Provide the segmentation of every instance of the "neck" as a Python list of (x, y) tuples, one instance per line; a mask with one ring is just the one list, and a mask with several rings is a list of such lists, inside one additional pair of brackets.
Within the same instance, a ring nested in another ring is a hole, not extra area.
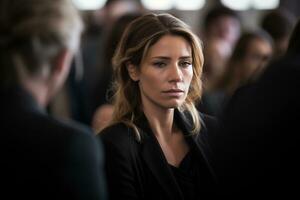
[(169, 109), (153, 107), (149, 108), (150, 107), (144, 107), (144, 113), (148, 120), (151, 128), (153, 132), (157, 138), (167, 138), (171, 136), (171, 135), (174, 131), (174, 125), (173, 120), (174, 114), (174, 110), (173, 108)]
[(16, 57), (15, 59), (16, 65), (16, 69), (20, 83), (21, 86), (30, 93), (37, 102), (39, 106), (45, 108), (49, 100), (50, 87), (49, 86), (50, 80), (49, 73), (49, 68), (47, 67), (42, 68), (42, 72), (33, 75), (29, 73), (27, 69), (23, 65), (22, 60), (18, 59), (20, 57)]
[(48, 102), (48, 90), (46, 84), (42, 80), (32, 79), (22, 80), (21, 84), (26, 90), (30, 92), (30, 93), (37, 102), (39, 106), (43, 107), (47, 107), (46, 106)]

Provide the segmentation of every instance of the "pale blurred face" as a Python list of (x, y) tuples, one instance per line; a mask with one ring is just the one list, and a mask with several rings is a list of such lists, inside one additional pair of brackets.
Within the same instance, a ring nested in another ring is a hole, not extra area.
[(217, 39), (213, 39), (209, 40), (204, 49), (205, 51), (205, 65), (204, 72), (206, 76), (209, 80), (207, 81), (214, 81), (214, 80), (219, 78), (223, 73), (225, 64), (229, 57), (231, 53), (231, 48), (229, 42), (228, 44), (225, 40)]
[(182, 37), (178, 36), (167, 35), (162, 37), (159, 41), (152, 46), (141, 65), (137, 80), (139, 80), (139, 86), (141, 93), (141, 97), (143, 106), (155, 106), (168, 109), (171, 108), (175, 108), (181, 105), (185, 101), (193, 75), (192, 60), (192, 53), (190, 44)]
[(211, 25), (210, 30), (208, 34), (211, 34), (207, 37), (213, 37), (224, 40), (228, 42), (232, 45), (234, 45), (236, 41), (239, 37), (240, 33), (240, 22), (236, 18), (228, 16), (225, 16), (217, 18), (213, 25)]

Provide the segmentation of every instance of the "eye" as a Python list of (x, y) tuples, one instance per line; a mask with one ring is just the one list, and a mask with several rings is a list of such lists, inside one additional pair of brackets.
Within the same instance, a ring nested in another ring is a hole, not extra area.
[(152, 64), (155, 66), (161, 68), (165, 67), (167, 64), (165, 62), (157, 61)]
[(192, 62), (188, 61), (183, 61), (178, 64), (182, 67), (185, 68), (186, 68), (192, 65)]

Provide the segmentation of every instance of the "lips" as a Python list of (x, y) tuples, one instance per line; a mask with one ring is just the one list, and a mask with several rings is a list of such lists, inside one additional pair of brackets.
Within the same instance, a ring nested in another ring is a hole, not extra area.
[(172, 89), (164, 91), (162, 93), (170, 97), (177, 97), (177, 98), (182, 96), (184, 93), (184, 91), (180, 89)]
[(168, 90), (162, 92), (164, 93), (183, 93), (184, 91), (180, 89), (172, 89)]

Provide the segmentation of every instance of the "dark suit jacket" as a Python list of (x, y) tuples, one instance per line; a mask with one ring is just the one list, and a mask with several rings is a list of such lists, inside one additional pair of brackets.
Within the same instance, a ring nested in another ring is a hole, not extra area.
[(220, 182), (220, 186), (224, 194), (233, 196), (239, 198), (258, 196), (266, 196), (269, 198), (278, 197), (284, 195), (285, 198), (293, 196), (299, 196), (300, 165), (299, 158), (299, 145), (300, 101), (299, 97), (300, 85), (300, 55), (286, 58), (270, 66), (261, 78), (256, 84), (242, 88), (235, 95), (229, 103), (222, 120), (222, 126), (215, 138), (211, 141), (214, 158), (213, 166)]
[(20, 88), (0, 89), (1, 131), (0, 159), (1, 163), (0, 179), (1, 185), (1, 196), (10, 199), (71, 199), (94, 200), (105, 199), (104, 176), (102, 167), (103, 163), (103, 158), (101, 149), (97, 141), (93, 136), (91, 131), (87, 128), (74, 123), (67, 123), (61, 122), (49, 116), (40, 108), (32, 97), (26, 92)]
[[(167, 200), (183, 199), (183, 196), (162, 151), (160, 146), (150, 128), (146, 118), (144, 115), (135, 123), (139, 128), (142, 140), (138, 142), (132, 129), (121, 123), (109, 127), (102, 131), (99, 135), (102, 139), (104, 144), (106, 155), (106, 166), (108, 187), (110, 199), (126, 199), (130, 200), (139, 199), (169, 199)], [(214, 188), (214, 177), (206, 157), (209, 152), (206, 140), (208, 130), (212, 130), (216, 124), (214, 120), (207, 116), (203, 116), (202, 130), (200, 134), (191, 136), (186, 136), (186, 140), (188, 144), (196, 153), (200, 163), (201, 178), (199, 188), (199, 199), (205, 199), (204, 196), (209, 196)], [(174, 118), (177, 124), (184, 134), (189, 135), (191, 127), (189, 120), (176, 110)]]

